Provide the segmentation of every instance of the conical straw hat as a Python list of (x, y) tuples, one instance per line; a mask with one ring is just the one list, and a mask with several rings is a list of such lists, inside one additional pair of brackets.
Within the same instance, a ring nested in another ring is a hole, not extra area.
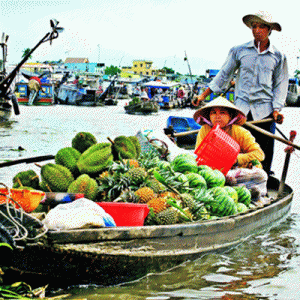
[(202, 117), (203, 117), (208, 120), (210, 120), (209, 116), (211, 108), (216, 107), (221, 107), (228, 108), (230, 111), (235, 113), (232, 115), (232, 119), (237, 116), (238, 116), (237, 120), (233, 123), (239, 125), (243, 125), (246, 121), (246, 117), (244, 113), (240, 110), (233, 104), (225, 98), (221, 96), (220, 96), (215, 99), (211, 101), (204, 106), (197, 110), (194, 115), (194, 119), (198, 124), (202, 125), (206, 124)]

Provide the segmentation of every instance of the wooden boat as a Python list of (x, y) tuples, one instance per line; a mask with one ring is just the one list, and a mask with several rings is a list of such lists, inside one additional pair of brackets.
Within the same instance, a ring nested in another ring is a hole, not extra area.
[(156, 113), (159, 111), (160, 107), (155, 101), (151, 100), (144, 101), (140, 100), (138, 101), (132, 100), (128, 103), (129, 104), (124, 106), (125, 112), (128, 114), (145, 114), (143, 115), (149, 114)]
[[(181, 83), (173, 82), (149, 81), (142, 86), (148, 89), (148, 97), (154, 101), (157, 102), (161, 109), (171, 109), (176, 108), (183, 107), (183, 104), (182, 99), (177, 98), (176, 94), (172, 90), (181, 85), (179, 84)], [(158, 89), (162, 91), (162, 93), (158, 93)]]
[(298, 80), (295, 78), (291, 78), (293, 79), (289, 79), (288, 91), (286, 101), (286, 105), (289, 106), (300, 106), (300, 88)]
[(96, 89), (86, 88), (80, 88), (73, 84), (62, 84), (59, 88), (57, 96), (58, 102), (61, 104), (73, 105), (88, 106), (94, 106), (101, 105), (101, 104), (97, 96), (97, 91)]
[[(290, 212), (293, 195), (293, 191), (285, 182), (286, 171), (280, 182), (273, 177), (269, 178), (267, 187), (270, 200), (261, 206), (256, 206), (244, 213), (219, 218), (172, 225), (130, 226), (53, 231), (49, 231), (43, 243), (28, 244), (23, 248), (14, 251), (10, 265), (10, 269), (23, 274), (30, 275), (54, 286), (64, 286), (72, 284), (93, 283), (104, 285), (111, 285), (134, 280), (153, 272), (161, 272), (189, 260), (197, 258), (206, 253), (214, 251), (220, 251), (243, 242), (253, 235), (269, 229), (284, 220)], [(285, 172), (287, 168), (285, 163)]]
[(174, 225), (129, 227), (121, 227), (50, 232), (48, 234), (49, 245), (37, 245), (28, 246), (15, 252), (12, 259), (11, 268), (28, 275), (36, 275), (53, 285), (63, 286), (71, 284), (92, 283), (103, 285), (111, 285), (134, 280), (142, 277), (149, 273), (163, 271), (189, 260), (194, 259), (208, 252), (219, 251), (235, 246), (251, 236), (275, 226), (288, 216), (292, 204), (293, 190), (285, 184), (282, 196), (277, 197), (279, 182), (276, 178), (270, 178), (268, 185), (268, 193), (273, 199), (270, 203), (262, 207), (250, 210), (246, 213), (218, 219)]
[(21, 105), (31, 105), (44, 106), (53, 105), (54, 103), (54, 87), (52, 83), (48, 82), (42, 82), (41, 85), (41, 89), (36, 99), (31, 103), (29, 99), (30, 99), (30, 93), (28, 85), (28, 83), (22, 82), (18, 82), (15, 87), (16, 91), (15, 94), (17, 97), (18, 103)]
[(59, 33), (63, 31), (63, 27), (58, 27), (58, 21), (54, 19), (50, 21), (51, 31), (46, 34), (35, 46), (24, 54), (23, 58), (14, 68), (9, 74), (6, 74), (5, 66), (7, 54), (7, 42), (9, 36), (3, 33), (2, 38), (0, 45), (2, 49), (2, 56), (3, 54), (2, 64), (0, 72), (0, 121), (6, 121), (10, 118), (12, 107), (16, 115), (20, 114), (18, 103), (18, 101), (14, 92), (11, 87), (12, 84), (15, 80), (17, 74), (21, 68), (35, 50), (43, 43), (49, 41), (51, 42), (59, 36)]
[[(165, 131), (167, 130), (169, 134), (174, 135), (174, 133), (180, 133), (189, 131), (194, 130), (199, 130), (201, 127), (193, 118), (176, 116), (169, 116), (167, 120), (167, 127)], [(175, 139), (177, 145), (195, 145), (196, 141), (197, 133), (194, 133), (189, 135), (177, 136)]]

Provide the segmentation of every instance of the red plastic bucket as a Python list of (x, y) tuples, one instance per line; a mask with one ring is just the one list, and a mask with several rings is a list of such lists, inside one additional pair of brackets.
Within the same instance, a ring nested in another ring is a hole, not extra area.
[(149, 208), (147, 204), (124, 203), (110, 202), (97, 202), (97, 204), (103, 208), (114, 220), (117, 226), (144, 226), (144, 221), (147, 216), (149, 212)]
[(221, 129), (219, 125), (215, 125), (194, 152), (197, 156), (196, 160), (198, 165), (207, 165), (212, 168), (220, 170), (225, 176), (236, 161), (238, 155), (240, 151), (240, 146), (231, 136)]

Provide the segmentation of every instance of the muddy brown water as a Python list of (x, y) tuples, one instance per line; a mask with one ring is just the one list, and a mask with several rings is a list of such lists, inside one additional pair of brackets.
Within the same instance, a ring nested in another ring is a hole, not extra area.
[[(106, 287), (92, 285), (78, 286), (72, 286), (64, 290), (51, 290), (51, 296), (56, 296), (60, 294), (69, 294), (68, 299), (116, 299), (120, 300), (129, 299), (136, 300), (140, 299), (155, 300), (212, 299), (299, 299), (300, 263), (300, 218), (299, 214), (300, 204), (300, 150), (292, 154), (287, 178), (287, 182), (295, 191), (291, 213), (285, 221), (268, 232), (251, 238), (233, 249), (220, 253), (213, 253), (205, 255), (195, 261), (189, 262), (161, 274), (151, 274), (137, 281), (116, 286)], [(84, 107), (56, 105), (50, 107), (22, 106), (20, 115), (12, 117), (11, 121), (0, 126), (0, 162), (26, 157), (54, 154), (62, 147), (70, 146), (72, 139), (78, 131), (87, 131), (93, 133), (99, 141), (107, 141), (107, 137), (113, 138), (119, 135), (133, 135), (141, 128), (160, 129), (165, 127), (168, 116), (175, 115), (191, 117), (195, 111), (191, 109), (179, 109), (167, 111), (161, 111), (154, 115), (126, 115), (123, 107), (127, 101), (122, 99), (117, 106), (97, 107)], [(284, 108), (285, 122), (277, 127), (288, 136), (291, 130), (295, 130), (299, 133), (294, 143), (300, 145), (300, 108)], [(273, 169), (276, 177), (280, 179), (285, 156), (284, 150), (286, 145), (276, 141)], [(10, 186), (13, 175), (20, 171), (28, 169), (31, 165), (21, 164), (11, 167), (2, 168), (0, 174), (0, 182)]]

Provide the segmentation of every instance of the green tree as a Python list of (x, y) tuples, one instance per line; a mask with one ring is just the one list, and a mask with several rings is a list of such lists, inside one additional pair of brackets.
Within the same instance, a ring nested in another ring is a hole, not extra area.
[[(23, 52), (22, 58), (23, 58), (29, 54), (31, 50), (30, 48), (26, 48)], [(33, 56), (29, 55), (29, 59), (33, 58), (31, 57)]]
[(111, 65), (110, 67), (106, 67), (104, 71), (105, 75), (116, 75), (120, 73), (121, 73), (121, 71), (118, 67)]
[(163, 70), (167, 71), (166, 72), (166, 74), (175, 74), (175, 72), (172, 68), (164, 67), (163, 66)]

